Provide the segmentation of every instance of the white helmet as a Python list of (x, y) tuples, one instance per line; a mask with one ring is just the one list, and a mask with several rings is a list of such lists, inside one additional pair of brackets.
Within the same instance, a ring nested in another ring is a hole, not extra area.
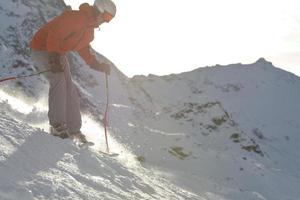
[(116, 7), (114, 3), (110, 0), (95, 0), (94, 5), (101, 13), (107, 12), (113, 16), (115, 16), (116, 12)]

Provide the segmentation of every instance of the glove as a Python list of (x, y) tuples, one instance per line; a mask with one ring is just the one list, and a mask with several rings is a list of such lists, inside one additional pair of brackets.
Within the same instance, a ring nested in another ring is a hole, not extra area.
[(109, 65), (105, 63), (99, 63), (96, 59), (94, 62), (90, 64), (90, 67), (94, 69), (103, 73), (107, 73), (105, 74), (110, 75), (110, 73), (111, 69)]
[(58, 53), (49, 53), (49, 63), (51, 68), (51, 72), (56, 73), (63, 72), (64, 70), (64, 66), (61, 62), (61, 55)]

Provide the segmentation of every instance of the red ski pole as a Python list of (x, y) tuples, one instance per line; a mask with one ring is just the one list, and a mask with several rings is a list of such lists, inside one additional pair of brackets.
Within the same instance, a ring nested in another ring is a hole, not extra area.
[(104, 123), (105, 136), (107, 151), (107, 153), (109, 153), (109, 149), (108, 140), (107, 133), (108, 119), (108, 115), (109, 99), (109, 93), (108, 80), (108, 76), (109, 75), (105, 74), (106, 80), (106, 95), (107, 99), (106, 100), (106, 107), (104, 117), (104, 121), (103, 119)]

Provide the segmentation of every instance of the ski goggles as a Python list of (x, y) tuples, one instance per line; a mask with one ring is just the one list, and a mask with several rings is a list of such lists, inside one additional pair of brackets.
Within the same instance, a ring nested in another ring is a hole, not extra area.
[(114, 16), (107, 12), (103, 12), (105, 13), (102, 13), (102, 17), (104, 21), (108, 23), (109, 22), (111, 21)]

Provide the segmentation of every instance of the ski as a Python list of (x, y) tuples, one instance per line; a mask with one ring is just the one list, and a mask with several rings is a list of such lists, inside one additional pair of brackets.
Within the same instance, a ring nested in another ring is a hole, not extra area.
[(93, 142), (89, 142), (81, 143), (77, 141), (72, 141), (75, 146), (79, 148), (86, 148), (91, 147), (95, 145)]
[(117, 153), (110, 153), (102, 151), (98, 150), (100, 151), (95, 151), (106, 156), (112, 157), (116, 157), (120, 155)]
[(78, 144), (79, 147), (88, 147), (96, 145), (92, 142), (85, 142), (87, 143)]

